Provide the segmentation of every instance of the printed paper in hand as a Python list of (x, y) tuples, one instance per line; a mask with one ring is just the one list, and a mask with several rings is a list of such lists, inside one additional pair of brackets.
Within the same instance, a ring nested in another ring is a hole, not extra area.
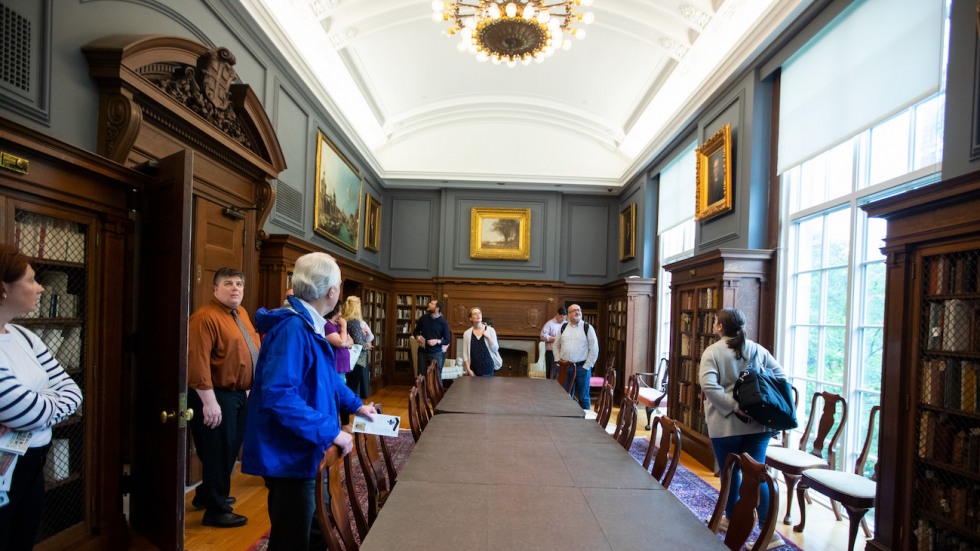
[(0, 451), (10, 452), (19, 455), (24, 455), (28, 449), (32, 435), (32, 431), (11, 431), (0, 437)]
[(372, 421), (360, 416), (355, 416), (353, 423), (353, 432), (357, 432), (385, 436), (397, 436), (400, 423), (400, 417), (396, 416), (379, 414), (374, 414)]
[(350, 355), (349, 357), (351, 370), (353, 370), (355, 366), (357, 360), (363, 347), (359, 344), (354, 344), (350, 349)]

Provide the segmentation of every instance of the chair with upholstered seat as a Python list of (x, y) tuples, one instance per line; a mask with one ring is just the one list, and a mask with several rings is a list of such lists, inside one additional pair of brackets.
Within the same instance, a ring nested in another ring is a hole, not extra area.
[(612, 411), (613, 403), (613, 387), (607, 382), (603, 387), (603, 389), (598, 400), (597, 399), (596, 421), (604, 430), (608, 424)]
[(651, 430), (652, 412), (666, 406), (665, 402), (667, 395), (668, 382), (667, 371), (667, 358), (661, 358), (655, 371), (646, 373), (635, 373), (637, 380), (637, 404), (645, 408), (647, 416), (646, 430)]
[[(787, 500), (786, 513), (782, 523), (792, 524), (792, 494), (804, 471), (811, 469), (836, 469), (836, 453), (837, 445), (847, 419), (847, 402), (842, 396), (828, 392), (816, 392), (813, 396), (809, 418), (797, 449), (778, 447), (771, 447), (767, 450), (766, 465), (783, 473), (787, 488)], [(815, 427), (816, 433), (810, 452), (806, 450), (811, 432)], [(835, 516), (840, 520), (839, 507), (833, 502)], [(840, 410), (839, 424), (837, 420), (838, 405)], [(823, 401), (823, 407), (818, 410), (818, 404)], [(817, 419), (817, 411), (822, 411)]]
[(414, 442), (418, 442), (422, 432), (421, 415), (421, 400), (417, 387), (411, 387), (409, 395), (408, 413), (410, 426)]
[(762, 484), (769, 488), (769, 504), (767, 518), (763, 520), (760, 536), (750, 551), (759, 551), (766, 549), (774, 532), (778, 510), (778, 486), (763, 464), (759, 463), (746, 453), (740, 455), (732, 453), (728, 455), (721, 473), (721, 487), (716, 505), (708, 524), (709, 529), (716, 534), (719, 530), (731, 489), (734, 468), (738, 467), (741, 471), (741, 481), (739, 489), (739, 498), (732, 511), (724, 542), (727, 547), (734, 551), (740, 549), (744, 545), (755, 528), (756, 522), (755, 510), (760, 500)]
[(802, 533), (806, 520), (806, 512), (804, 504), (804, 496), (807, 489), (812, 489), (840, 503), (848, 511), (849, 523), (849, 538), (848, 551), (853, 550), (859, 525), (863, 527), (867, 538), (872, 536), (864, 520), (865, 513), (875, 506), (876, 492), (877, 462), (873, 471), (873, 479), (868, 479), (863, 475), (865, 466), (873, 440), (876, 425), (875, 420), (881, 406), (875, 406), (871, 409), (868, 429), (863, 448), (856, 462), (854, 472), (850, 473), (823, 469), (812, 469), (803, 472), (801, 480), (797, 488), (797, 495), (801, 510), (801, 521), (793, 530)]
[[(682, 446), (681, 430), (673, 420), (665, 416), (657, 416), (654, 421), (650, 436), (649, 446), (643, 462), (644, 469), (650, 470), (652, 462), (651, 473), (665, 489), (668, 489), (678, 465)], [(659, 444), (655, 447), (655, 440), (657, 440), (658, 426), (660, 430)]]
[[(615, 389), (615, 379), (616, 375), (615, 368), (615, 354), (610, 354), (605, 369), (603, 376), (597, 376), (593, 375), (589, 380), (589, 391), (594, 388), (598, 388), (601, 396), (602, 389), (605, 384), (611, 382), (611, 386)], [(599, 413), (599, 403), (597, 399), (593, 405), (595, 413)]]
[[(351, 529), (351, 521), (348, 506), (354, 507), (354, 496), (348, 496), (341, 486), (340, 474), (339, 470), (342, 460), (341, 450), (336, 445), (332, 445), (324, 452), (324, 456), (319, 464), (315, 484), (315, 516), (329, 551), (351, 551), (359, 549)], [(329, 507), (325, 500), (325, 492), (329, 495)]]
[(619, 414), (617, 418), (616, 428), (613, 437), (625, 450), (629, 451), (635, 436), (637, 417), (636, 402), (628, 396), (624, 396), (620, 408)]

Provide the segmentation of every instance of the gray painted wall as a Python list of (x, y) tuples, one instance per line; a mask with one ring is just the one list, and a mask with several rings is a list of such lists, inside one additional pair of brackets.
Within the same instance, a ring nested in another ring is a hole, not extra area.
[(980, 145), (980, 106), (976, 105), (980, 97), (980, 71), (977, 66), (980, 61), (980, 46), (978, 42), (976, 3), (965, 0), (953, 0), (951, 7), (949, 57), (947, 70), (944, 151), (942, 178), (950, 178), (980, 169), (980, 150), (974, 155), (974, 144)]

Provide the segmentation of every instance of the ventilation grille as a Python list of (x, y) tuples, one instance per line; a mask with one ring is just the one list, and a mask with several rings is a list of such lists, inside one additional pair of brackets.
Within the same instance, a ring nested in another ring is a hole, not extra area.
[(277, 215), (287, 218), (297, 224), (302, 224), (303, 197), (300, 192), (284, 184), (281, 183), (277, 186), (275, 210)]
[(16, 13), (6, 6), (0, 3), (0, 19), (2, 23), (0, 34), (0, 43), (2, 47), (0, 51), (4, 52), (0, 59), (0, 80), (16, 88), (26, 92), (30, 92), (30, 60), (31, 28), (30, 21)]

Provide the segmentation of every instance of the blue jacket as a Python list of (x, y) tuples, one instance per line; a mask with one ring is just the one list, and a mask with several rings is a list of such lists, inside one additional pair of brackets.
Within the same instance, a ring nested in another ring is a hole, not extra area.
[(353, 413), (362, 406), (362, 401), (337, 377), (333, 350), (322, 335), (316, 333), (311, 316), (299, 300), (289, 295), (290, 306), (273, 310), (259, 309), (255, 316), (257, 332), (264, 334), (249, 401), (241, 472), (262, 476), (297, 478), (314, 478), (323, 453), (340, 431), (338, 408), (347, 413)]

